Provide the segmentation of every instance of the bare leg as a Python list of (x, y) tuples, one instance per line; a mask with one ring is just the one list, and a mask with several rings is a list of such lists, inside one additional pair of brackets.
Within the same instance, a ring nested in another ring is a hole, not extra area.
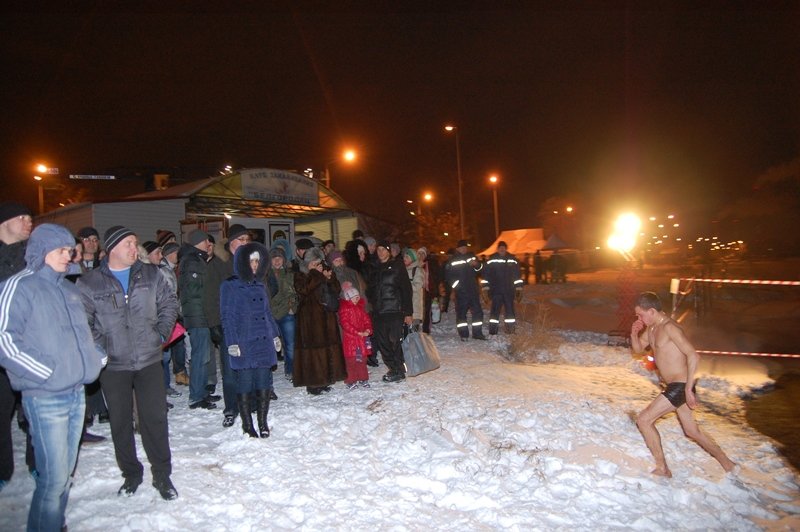
[(717, 443), (709, 436), (701, 430), (694, 419), (692, 410), (686, 405), (683, 405), (677, 409), (677, 415), (686, 436), (693, 440), (718, 461), (725, 471), (729, 472), (734, 468), (736, 464), (732, 462)]
[(655, 426), (656, 421), (666, 414), (676, 409), (664, 396), (659, 394), (637, 417), (636, 424), (643, 436), (646, 444), (656, 462), (656, 467), (651, 474), (668, 477), (672, 477), (671, 472), (667, 466), (661, 442), (660, 436)]

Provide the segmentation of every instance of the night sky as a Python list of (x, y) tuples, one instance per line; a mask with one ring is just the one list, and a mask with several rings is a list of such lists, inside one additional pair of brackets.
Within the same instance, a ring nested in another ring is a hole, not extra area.
[(495, 171), (502, 179), (499, 195), (502, 229), (537, 226), (537, 209), (547, 197), (562, 196), (599, 215), (626, 206), (681, 210), (712, 209), (747, 193), (756, 178), (770, 168), (800, 157), (800, 2), (748, 2), (710, 3), (665, 3), (656, 10), (650, 2), (547, 2), (555, 7), (529, 8), (536, 2), (465, 2), (457, 9), (396, 9), (400, 2), (340, 2), (340, 9), (303, 9), (246, 10), (164, 11), (162, 7), (121, 12), (97, 7), (80, 12), (4, 12), (0, 21), (2, 124), (0, 155), (3, 196), (37, 204), (32, 166), (40, 160), (71, 173), (93, 173), (124, 166), (321, 168), (346, 146), (355, 146), (362, 157), (354, 167), (332, 164), (332, 187), (359, 209), (399, 220), (406, 209), (405, 200), (430, 189), (436, 197), (432, 209), (457, 211), (455, 137), (442, 129), (449, 122), (459, 125), (466, 210), (484, 226), (493, 226), (488, 175)]

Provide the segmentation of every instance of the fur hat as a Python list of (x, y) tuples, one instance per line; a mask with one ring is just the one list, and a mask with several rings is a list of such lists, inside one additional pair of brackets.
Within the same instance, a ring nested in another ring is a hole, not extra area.
[(8, 201), (0, 203), (0, 224), (5, 222), (18, 216), (22, 216), (24, 215), (31, 216), (31, 211), (23, 205), (19, 203), (11, 201)]
[(310, 247), (306, 252), (303, 259), (304, 263), (307, 265), (314, 261), (324, 262), (325, 259), (323, 251), (321, 249), (314, 247)]
[(282, 247), (275, 247), (271, 249), (270, 248), (269, 255), (270, 259), (272, 259), (276, 257), (280, 257), (284, 259), (285, 261), (286, 257), (285, 253)]
[(112, 249), (124, 239), (129, 236), (134, 235), (134, 233), (129, 229), (123, 226), (118, 225), (107, 229), (104, 235), (104, 247), (106, 252), (110, 253)]

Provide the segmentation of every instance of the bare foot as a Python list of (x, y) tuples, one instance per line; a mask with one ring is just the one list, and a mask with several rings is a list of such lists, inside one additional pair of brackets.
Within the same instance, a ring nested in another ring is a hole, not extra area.
[(735, 468), (739, 468), (737, 464), (729, 460), (728, 459), (726, 463), (721, 463), (722, 466), (725, 471), (728, 472), (734, 471)]
[(672, 476), (671, 472), (667, 467), (661, 468), (659, 467), (650, 472), (652, 473), (651, 474), (658, 476), (662, 476), (667, 478), (671, 478)]

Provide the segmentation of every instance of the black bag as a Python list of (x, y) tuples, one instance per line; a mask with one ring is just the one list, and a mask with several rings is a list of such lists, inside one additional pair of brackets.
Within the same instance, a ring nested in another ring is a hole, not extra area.
[(320, 302), (324, 309), (329, 312), (337, 312), (339, 309), (339, 303), (340, 301), (338, 295), (330, 284), (326, 282), (322, 282), (320, 289)]

